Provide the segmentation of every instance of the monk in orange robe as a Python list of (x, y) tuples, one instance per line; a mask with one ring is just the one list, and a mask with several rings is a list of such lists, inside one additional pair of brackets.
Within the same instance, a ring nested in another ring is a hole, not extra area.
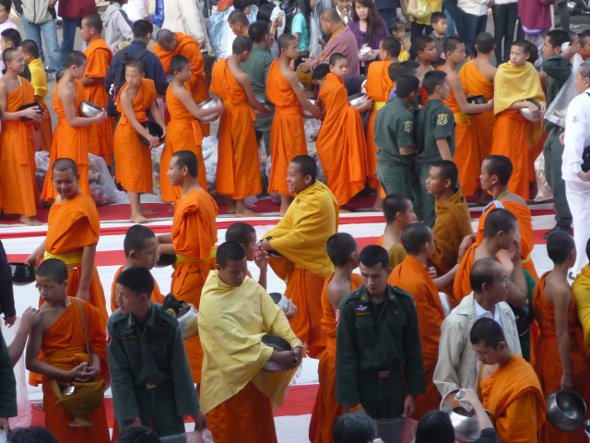
[(391, 194), (383, 199), (383, 213), (386, 223), (384, 234), (377, 239), (377, 245), (381, 246), (388, 251), (391, 266), (393, 268), (400, 264), (406, 255), (406, 251), (401, 243), (401, 234), (404, 228), (409, 224), (418, 222), (414, 209), (412, 201), (408, 198), (402, 195)]
[(386, 37), (380, 42), (379, 51), (379, 61), (372, 62), (369, 66), (367, 74), (367, 80), (365, 84), (366, 95), (373, 101), (373, 108), (370, 112), (367, 125), (366, 137), (367, 149), (367, 158), (366, 163), (367, 167), (368, 183), (371, 188), (378, 189), (376, 200), (374, 205), (375, 209), (381, 209), (382, 205), (382, 199), (380, 187), (376, 174), (377, 159), (376, 158), (377, 147), (374, 142), (374, 125), (377, 113), (389, 100), (390, 94), (394, 87), (394, 82), (389, 74), (389, 68), (392, 63), (397, 63), (401, 47), (401, 43), (399, 39), (392, 37)]
[[(168, 172), (168, 176), (173, 186), (179, 186), (182, 190), (182, 197), (176, 204), (171, 234), (159, 236), (159, 253), (177, 254), (177, 259), (171, 284), (171, 291), (177, 299), (193, 305), (198, 311), (202, 289), (209, 272), (215, 268), (215, 246), (217, 239), (216, 217), (218, 213), (218, 208), (213, 198), (203, 189), (199, 186), (197, 176), (198, 163), (195, 154), (189, 151), (177, 151), (172, 156)], [(198, 336), (184, 341), (194, 382), (200, 384), (203, 353)]]
[(270, 148), (271, 158), (271, 169), (268, 189), (270, 193), (277, 192), (281, 197), (281, 204), (280, 213), (284, 216), (291, 200), (286, 181), (288, 168), (291, 159), (299, 155), (307, 155), (307, 148), (301, 111), (303, 109), (308, 111), (313, 117), (320, 118), (320, 110), (310, 102), (303, 94), (299, 86), (297, 75), (291, 68), (292, 63), (298, 58), (298, 41), (292, 34), (282, 34), (278, 41), (280, 54), (279, 59), (274, 61), (270, 66), (267, 79), (266, 94), (269, 100), (275, 107), (275, 112), (271, 128)]
[[(40, 323), (34, 328), (29, 338), (26, 353), (26, 364), (31, 373), (30, 383), (36, 386), (42, 382), (45, 426), (60, 443), (106, 443), (110, 440), (104, 403), (84, 417), (92, 424), (82, 427), (70, 426), (74, 418), (58, 401), (56, 392), (62, 389), (61, 383), (102, 381), (106, 375), (107, 369), (105, 326), (97, 309), (81, 299), (67, 296), (67, 282), (68, 272), (64, 263), (55, 259), (48, 259), (37, 268), (36, 283), (42, 298), (45, 302), (41, 308), (42, 315)], [(97, 389), (101, 394), (105, 382), (102, 386), (98, 384)]]
[(65, 262), (68, 267), (68, 279), (67, 294), (72, 297), (78, 297), (88, 302), (98, 309), (103, 327), (106, 327), (107, 313), (104, 293), (95, 263), (96, 248), (99, 240), (100, 228), (99, 216), (94, 202), (90, 196), (82, 193), (78, 186), (78, 173), (75, 163), (70, 159), (58, 159), (54, 163), (50, 174), (55, 187), (59, 193), (59, 197), (51, 207), (48, 218), (48, 228), (46, 238), (27, 260), (28, 264), (33, 266), (39, 263), (42, 259), (57, 258)]
[[(567, 279), (568, 270), (574, 265), (576, 257), (575, 245), (571, 236), (565, 232), (559, 231), (548, 237), (547, 249), (555, 267), (543, 275), (536, 286), (533, 298), (533, 305), (535, 316), (540, 328), (541, 335), (539, 341), (535, 368), (541, 382), (544, 397), (561, 390), (573, 390), (582, 397), (587, 405), (590, 400), (589, 370), (584, 345), (582, 328), (577, 315), (576, 302)], [(576, 432), (560, 431), (547, 420), (540, 434), (542, 443), (584, 442), (586, 439), (582, 425)]]
[[(2, 120), (2, 129), (0, 133), (0, 144), (1, 148), (0, 163), (0, 192), (3, 196), (3, 212), (7, 214), (18, 214), (22, 223), (29, 225), (37, 225), (41, 224), (35, 218), (37, 212), (36, 208), (37, 190), (35, 178), (36, 164), (34, 154), (34, 122), (42, 119), (42, 113), (38, 107), (18, 111), (21, 106), (34, 102), (34, 88), (26, 79), (20, 77), (19, 73), (24, 71), (24, 57), (19, 50), (10, 48), (5, 50), (3, 55), (6, 65), (6, 72), (0, 81), (0, 120)], [(29, 121), (21, 121), (22, 117), (30, 119)]]
[[(402, 241), (408, 254), (401, 263), (391, 273), (388, 280), (388, 284), (399, 287), (411, 295), (416, 305), (421, 339), (421, 345), (424, 362), (424, 370), (426, 385), (425, 393), (416, 396), (416, 408), (412, 417), (418, 420), (429, 411), (438, 409), (441, 401), (441, 396), (433, 381), (434, 372), (438, 359), (438, 351), (441, 327), (445, 317), (437, 286), (428, 272), (427, 263), (434, 251), (434, 238), (430, 229), (426, 225), (415, 223), (405, 228), (402, 234)], [(446, 277), (451, 281), (452, 277)]]
[(218, 132), (218, 163), (216, 181), (216, 189), (218, 193), (228, 196), (230, 200), (230, 211), (235, 210), (235, 216), (256, 216), (259, 214), (247, 208), (244, 201), (246, 197), (258, 194), (262, 191), (258, 150), (254, 128), (254, 117), (252, 108), (263, 115), (268, 115), (269, 110), (256, 99), (247, 75), (239, 66), (249, 58), (253, 43), (248, 37), (237, 36), (232, 45), (232, 55), (227, 59), (218, 60), (213, 68), (212, 74), (211, 91), (222, 99), (224, 103), (224, 110), (221, 117)]
[(342, 55), (337, 53), (330, 56), (329, 73), (322, 69), (316, 69), (313, 74), (312, 79), (320, 84), (319, 98), (325, 110), (325, 114), (317, 137), (316, 146), (318, 156), (323, 168), (328, 186), (336, 198), (340, 207), (344, 206), (357, 194), (364, 188), (367, 175), (366, 168), (366, 145), (363, 127), (359, 112), (371, 109), (373, 104), (369, 98), (357, 108), (350, 106), (348, 102), (348, 97), (343, 80), (348, 71), (348, 60)]
[(339, 416), (344, 414), (344, 407), (336, 401), (335, 379), (336, 338), (338, 306), (343, 299), (362, 285), (362, 279), (360, 275), (352, 272), (358, 265), (358, 254), (357, 245), (353, 237), (346, 233), (336, 233), (329, 238), (326, 247), (331, 261), (334, 266), (334, 273), (325, 282), (321, 297), (322, 311), (321, 328), (326, 337), (326, 350), (321, 354), (318, 368), (319, 386), (311, 418), (309, 433), (309, 438), (312, 443), (333, 443), (333, 429), (335, 421)]
[(539, 119), (545, 109), (545, 97), (538, 74), (532, 64), (527, 61), (528, 55), (528, 43), (524, 41), (519, 41), (512, 44), (510, 61), (499, 66), (495, 79), (494, 104), (494, 113), (496, 117), (496, 121), (494, 129), (491, 153), (505, 156), (511, 159), (514, 168), (514, 172), (509, 182), (510, 191), (521, 196), (525, 201), (529, 199), (529, 162), (533, 161), (529, 154), (529, 150), (538, 140), (532, 143), (529, 139), (529, 132), (535, 129), (534, 125), (521, 114), (521, 109), (528, 109), (535, 118)]
[(52, 165), (59, 158), (69, 158), (75, 162), (79, 173), (79, 184), (81, 192), (90, 195), (90, 189), (88, 181), (88, 126), (103, 122), (107, 114), (103, 111), (93, 117), (81, 117), (78, 110), (80, 104), (85, 100), (84, 88), (81, 82), (87, 63), (87, 58), (83, 53), (75, 51), (65, 56), (65, 72), (53, 91), (53, 106), (58, 118), (50, 153), (50, 162), (40, 199), (50, 201), (55, 199), (59, 192), (54, 188), (51, 176)]
[(333, 195), (327, 187), (317, 180), (317, 166), (315, 160), (308, 156), (297, 156), (289, 164), (289, 192), (297, 195), (278, 225), (265, 234), (259, 243), (259, 247), (271, 255), (270, 265), (280, 278), (286, 281), (287, 285), (285, 293), (298, 308), (298, 312), (290, 321), (293, 331), (306, 344), (309, 355), (314, 358), (319, 357), (325, 348), (325, 336), (321, 330), (321, 294), (325, 279), (332, 274), (332, 266), (325, 249), (327, 239), (337, 231), (338, 219), (338, 205)]
[[(113, 57), (111, 50), (104, 40), (100, 37), (103, 26), (100, 14), (94, 13), (83, 18), (81, 22), (81, 37), (88, 45), (84, 51), (88, 61), (84, 76), (81, 81), (83, 85), (86, 99), (104, 109), (109, 101), (109, 97), (103, 81)], [(108, 166), (112, 165), (113, 147), (113, 139), (114, 121), (113, 117), (107, 116), (103, 122), (90, 126), (88, 143), (90, 153), (102, 157)]]
[[(534, 443), (538, 441), (537, 435), (546, 419), (546, 404), (539, 380), (532, 366), (519, 355), (514, 353), (507, 345), (502, 327), (494, 320), (490, 318), (482, 317), (473, 324), (470, 333), (470, 339), (473, 349), (478, 356), (483, 367), (481, 380), (479, 386), (481, 393), (483, 407), (491, 414), (499, 440), (503, 442), (526, 443)], [(492, 372), (488, 377), (487, 371)]]
[(182, 150), (189, 150), (197, 156), (199, 166), (198, 171), (199, 184), (203, 189), (207, 189), (206, 170), (201, 147), (203, 137), (202, 126), (198, 119), (220, 113), (224, 109), (220, 101), (217, 106), (207, 109), (199, 109), (191, 94), (188, 83), (191, 77), (191, 66), (189, 60), (181, 55), (175, 55), (169, 64), (173, 79), (166, 92), (166, 105), (171, 118), (168, 123), (165, 143), (160, 162), (160, 176), (165, 178), (160, 180), (162, 202), (173, 202), (180, 198), (181, 193), (180, 188), (173, 188), (169, 181), (165, 179), (171, 156), (174, 152)]
[[(459, 181), (465, 195), (474, 195), (479, 187), (479, 179), (478, 174), (481, 163), (490, 153), (492, 141), (492, 134), (495, 122), (495, 118), (492, 109), (482, 113), (470, 115), (470, 133), (472, 150), (463, 149), (462, 145), (458, 144), (454, 156), (454, 160), (459, 166)], [(458, 76), (463, 86), (464, 93), (467, 97), (482, 96), (488, 103), (493, 99), (494, 91), (494, 79), (497, 69), (490, 61), (494, 48), (494, 40), (492, 35), (486, 32), (479, 35), (476, 40), (477, 53), (475, 58), (466, 62), (460, 70)]]
[(147, 110), (165, 134), (166, 127), (155, 100), (156, 92), (154, 81), (150, 79), (144, 78), (144, 64), (138, 60), (132, 60), (126, 63), (125, 73), (127, 81), (121, 89), (116, 100), (117, 110), (122, 114), (114, 135), (115, 146), (116, 180), (127, 191), (131, 208), (130, 220), (135, 223), (144, 223), (149, 220), (144, 216), (151, 214), (141, 206), (140, 193), (153, 193), (152, 162), (150, 148), (155, 148), (161, 144), (160, 137), (151, 135), (143, 124), (148, 122)]
[[(167, 75), (171, 76), (175, 74), (171, 68), (172, 58), (177, 55), (181, 55), (188, 59), (190, 64), (190, 76), (187, 85), (194, 100), (197, 104), (210, 98), (209, 94), (204, 61), (198, 41), (194, 37), (178, 32), (174, 33), (167, 29), (159, 30), (156, 38), (157, 42), (153, 50), (160, 60)], [(209, 136), (209, 123), (204, 123), (200, 122), (202, 136)]]
[[(120, 267), (115, 274), (111, 288), (111, 313), (118, 309), (115, 289), (117, 279), (121, 272), (130, 267), (143, 267), (149, 270), (153, 268), (158, 259), (158, 241), (154, 233), (148, 228), (142, 225), (134, 225), (128, 229), (123, 242), (125, 257), (125, 265)], [(164, 297), (161, 292), (157, 282), (154, 278), (154, 289), (150, 297), (150, 301), (161, 304), (164, 302)]]

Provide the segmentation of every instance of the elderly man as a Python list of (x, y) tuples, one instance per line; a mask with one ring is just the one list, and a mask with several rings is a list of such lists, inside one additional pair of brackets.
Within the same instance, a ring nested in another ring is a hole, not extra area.
[(343, 54), (346, 58), (349, 65), (348, 76), (359, 74), (358, 46), (353, 33), (341, 20), (339, 15), (335, 8), (324, 10), (320, 16), (320, 23), (322, 30), (329, 38), (329, 39), (322, 52), (316, 60), (308, 59), (299, 65), (298, 70), (298, 75), (301, 81), (301, 74), (311, 73), (319, 64), (327, 64), (332, 54), (337, 53)]
[(579, 68), (576, 77), (576, 88), (579, 95), (573, 99), (568, 108), (564, 139), (564, 151), (562, 157), (562, 174), (566, 187), (566, 196), (573, 218), (574, 239), (578, 253), (576, 261), (572, 271), (575, 276), (589, 260), (582, 253), (590, 236), (590, 226), (588, 222), (590, 215), (590, 85), (590, 62), (583, 62)]
[(453, 396), (462, 388), (476, 389), (481, 376), (480, 367), (477, 356), (470, 343), (469, 336), (472, 326), (479, 318), (486, 317), (493, 319), (502, 327), (508, 347), (516, 354), (522, 355), (517, 328), (512, 310), (506, 302), (508, 295), (509, 280), (506, 271), (502, 265), (492, 258), (483, 258), (476, 261), (471, 270), (470, 277), (473, 293), (465, 297), (443, 322), (439, 346), (439, 357), (433, 379), (444, 401), (452, 407), (459, 406)]

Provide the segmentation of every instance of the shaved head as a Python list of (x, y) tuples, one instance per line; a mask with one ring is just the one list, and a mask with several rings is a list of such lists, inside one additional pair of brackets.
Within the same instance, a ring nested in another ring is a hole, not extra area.
[(334, 8), (330, 8), (325, 10), (321, 13), (320, 18), (322, 20), (329, 21), (335, 24), (337, 24), (341, 23), (341, 20), (339, 15), (336, 9)]
[(64, 172), (70, 170), (73, 172), (74, 176), (78, 176), (78, 169), (76, 163), (72, 160), (68, 158), (60, 158), (55, 161), (52, 168), (52, 172)]

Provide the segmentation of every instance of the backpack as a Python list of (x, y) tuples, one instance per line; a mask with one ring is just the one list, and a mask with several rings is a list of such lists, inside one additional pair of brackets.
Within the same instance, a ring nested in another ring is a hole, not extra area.
[(109, 94), (109, 99), (104, 109), (109, 116), (117, 117), (121, 114), (117, 111), (116, 100), (121, 88), (125, 82), (125, 71), (127, 63), (132, 60), (140, 60), (148, 53), (147, 49), (142, 50), (135, 56), (130, 56), (127, 47), (121, 50), (123, 57), (116, 66), (113, 82), (108, 92)]

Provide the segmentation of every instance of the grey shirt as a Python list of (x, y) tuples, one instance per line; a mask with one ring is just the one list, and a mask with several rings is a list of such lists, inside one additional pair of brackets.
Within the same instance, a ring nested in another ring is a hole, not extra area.
[(241, 64), (241, 67), (248, 76), (251, 82), (254, 94), (258, 96), (262, 96), (266, 97), (265, 93), (268, 73), (270, 66), (274, 59), (269, 50), (264, 48), (258, 44), (254, 43), (250, 56), (247, 61)]

